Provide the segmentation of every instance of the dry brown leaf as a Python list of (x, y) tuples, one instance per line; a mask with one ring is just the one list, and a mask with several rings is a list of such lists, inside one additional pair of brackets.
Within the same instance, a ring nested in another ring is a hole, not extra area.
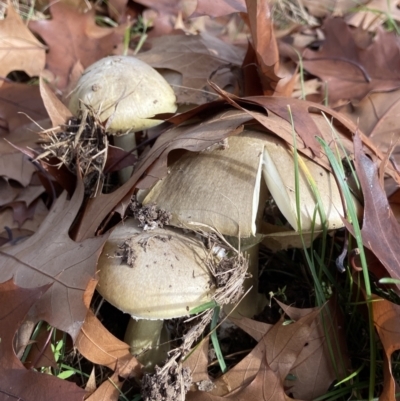
[(22, 189), (18, 194), (14, 200), (16, 202), (23, 202), (26, 206), (30, 206), (30, 204), (40, 196), (45, 191), (43, 186), (39, 185), (33, 185), (31, 184), (27, 187)]
[[(39, 76), (45, 65), (46, 48), (36, 38), (29, 30), (13, 7), (9, 1), (6, 18), (0, 22), (0, 76), (5, 77), (12, 71), (20, 70), (25, 72), (30, 76)], [(0, 85), (5, 81), (1, 80)]]
[(384, 92), (372, 93), (359, 102), (354, 101), (341, 108), (340, 111), (357, 124), (362, 132), (364, 133), (376, 144), (377, 148), (386, 153), (394, 145), (396, 145), (392, 153), (393, 159), (400, 166), (400, 145), (397, 143), (400, 131), (398, 127), (398, 117), (400, 113), (400, 90), (396, 90), (389, 92)]
[[(295, 76), (288, 74), (285, 76), (280, 66), (279, 53), (274, 31), (274, 27), (268, 2), (264, 1), (258, 2), (251, 0), (247, 0), (247, 22), (250, 28), (252, 39), (252, 43), (255, 53), (258, 66), (257, 70), (263, 89), (263, 94), (270, 96), (290, 96), (293, 89)], [(243, 66), (244, 69), (248, 68), (252, 60), (248, 60)]]
[(119, 377), (117, 372), (114, 372), (108, 379), (104, 381), (100, 385), (86, 400), (89, 401), (117, 401), (121, 393), (120, 390), (122, 386), (123, 382)]
[(208, 365), (208, 361), (209, 337), (206, 337), (188, 356), (183, 363), (183, 367), (189, 368), (191, 373), (192, 383), (197, 384), (204, 381), (211, 381), (207, 371)]
[[(93, 363), (105, 366), (115, 371), (119, 360), (125, 359), (131, 356), (129, 350), (129, 345), (119, 340), (110, 333), (101, 323), (93, 313), (92, 311), (88, 310), (85, 321), (78, 336), (75, 344), (80, 353)], [(139, 361), (136, 365), (140, 366)]]
[(254, 320), (249, 318), (243, 318), (239, 319), (231, 317), (229, 318), (233, 323), (252, 337), (259, 342), (262, 338), (273, 326), (273, 325), (260, 322)]
[[(32, 174), (37, 170), (32, 162), (27, 157), (35, 157), (34, 151), (29, 155), (23, 154), (20, 149), (28, 148), (33, 149), (37, 147), (36, 143), (39, 137), (38, 138), (37, 132), (41, 130), (41, 125), (38, 126), (32, 123), (21, 127), (9, 134), (2, 137), (0, 136), (0, 175), (7, 179), (12, 179), (21, 184), (21, 186), (25, 188), (18, 199), (30, 203), (29, 199), (35, 198), (36, 190), (34, 191), (28, 186), (32, 179)], [(43, 127), (47, 128), (47, 126), (43, 120), (38, 122), (43, 125)]]
[(188, 393), (187, 399), (191, 401), (210, 400), (216, 401), (226, 397), (242, 400), (291, 400), (284, 392), (283, 382), (303, 349), (307, 343), (311, 330), (312, 323), (320, 311), (313, 311), (292, 324), (285, 325), (283, 319), (268, 330), (268, 325), (265, 325), (267, 331), (253, 350), (245, 358), (229, 371), (215, 381), (216, 388), (209, 393), (197, 391)]
[(29, 289), (17, 287), (11, 279), (0, 284), (0, 336), (1, 340), (0, 353), (0, 392), (2, 400), (17, 399), (24, 400), (47, 401), (54, 399), (62, 401), (81, 401), (86, 393), (73, 383), (63, 380), (51, 375), (43, 374), (33, 370), (26, 370), (15, 354), (13, 347), (14, 337), (16, 332), (25, 318), (32, 306), (38, 303), (47, 291), (51, 285), (39, 286)]
[(322, 1), (310, 0), (301, 0), (301, 4), (306, 8), (308, 13), (309, 13), (313, 16), (320, 18), (332, 15), (335, 16), (341, 16), (348, 13), (349, 11), (354, 9), (358, 5), (366, 4), (369, 0), (326, 0)]
[(379, 29), (372, 44), (365, 49), (359, 48), (347, 24), (341, 19), (335, 19), (326, 19), (323, 26), (326, 38), (319, 51), (313, 51), (306, 49), (303, 55), (303, 64), (305, 69), (314, 75), (318, 76), (323, 82), (327, 82), (327, 92), (331, 103), (333, 103), (341, 99), (361, 99), (372, 91), (389, 91), (400, 87), (400, 72), (392, 67), (400, 64), (400, 40), (394, 32), (386, 32)]
[(379, 336), (382, 343), (385, 354), (384, 363), (384, 385), (382, 393), (379, 398), (379, 401), (396, 401), (395, 393), (398, 391), (398, 386), (396, 383), (392, 373), (392, 364), (391, 359), (394, 352), (400, 349), (400, 328), (399, 324), (400, 312), (400, 306), (389, 301), (375, 296), (372, 303), (374, 323)]
[[(4, 82), (0, 89), (0, 136), (4, 135), (34, 121), (39, 121), (47, 118), (47, 114), (40, 96), (39, 87), (37, 86), (11, 82)], [(2, 151), (2, 145), (0, 148)]]
[(197, 17), (205, 15), (212, 17), (219, 17), (231, 14), (237, 12), (246, 12), (246, 4), (245, 0), (221, 0), (217, 1), (213, 0), (197, 0), (196, 9), (190, 17)]
[(322, 309), (318, 308), (301, 309), (288, 306), (278, 301), (277, 302), (289, 317), (296, 320), (314, 311), (320, 311), (319, 316), (312, 322), (312, 331), (309, 337), (307, 346), (304, 347), (290, 373), (296, 380), (286, 380), (286, 386), (290, 388), (290, 392), (295, 398), (308, 399), (314, 399), (324, 395), (335, 380), (341, 380), (348, 374), (349, 364), (344, 327), (341, 314), (338, 310), (338, 306), (332, 298)]
[(18, 195), (21, 191), (21, 188), (10, 184), (9, 180), (5, 179), (2, 177), (0, 177), (0, 207), (9, 203), (13, 201)]
[(140, 0), (136, 0), (136, 2), (150, 8), (158, 11), (164, 14), (176, 15), (186, 7), (185, 3), (196, 1), (197, 0)]
[(30, 163), (27, 157), (13, 148), (7, 143), (2, 141), (2, 138), (0, 138), (1, 144), (4, 150), (0, 151), (0, 175), (9, 179), (15, 180), (22, 185), (28, 185), (31, 179), (33, 173), (36, 171), (32, 163)]
[[(28, 206), (23, 202), (16, 201), (12, 202), (5, 207), (12, 210), (13, 221), (17, 226), (15, 227), (15, 224), (6, 227), (12, 228), (22, 228), (34, 230), (32, 226), (40, 224), (40, 223), (47, 214), (47, 210), (45, 206), (43, 211), (43, 201), (40, 199), (38, 199), (32, 203)], [(28, 221), (32, 224), (24, 224)]]
[(68, 84), (70, 75), (75, 65), (79, 60), (85, 69), (96, 61), (108, 55), (112, 54), (113, 50), (123, 39), (123, 33), (125, 26), (114, 28), (103, 28), (96, 25), (95, 18), (95, 10), (93, 9), (85, 13), (80, 13), (74, 8), (66, 4), (59, 2), (53, 2), (50, 7), (50, 11), (52, 16), (51, 20), (30, 21), (29, 26), (31, 30), (42, 37), (47, 44), (49, 48), (46, 61), (46, 66), (55, 76), (55, 85), (60, 89), (64, 89)]
[(172, 85), (177, 96), (177, 101), (181, 103), (202, 104), (216, 99), (216, 96), (206, 81), (210, 79), (225, 86), (234, 85), (235, 77), (231, 70), (232, 65), (237, 67), (242, 63), (243, 54), (242, 50), (226, 43), (206, 33), (202, 33), (198, 35), (187, 35), (179, 31), (174, 34), (153, 39), (149, 42), (152, 46), (151, 50), (138, 54), (138, 58), (155, 68), (169, 69), (181, 73), (181, 80), (176, 85)]
[[(362, 145), (360, 137), (356, 134), (354, 140), (355, 169), (360, 183), (364, 199), (364, 210), (363, 223), (361, 233), (364, 246), (371, 250), (379, 260), (385, 267), (389, 276), (398, 280), (400, 279), (400, 247), (398, 239), (400, 236), (400, 226), (392, 212), (385, 193), (380, 184), (375, 163), (362, 152)], [(347, 229), (354, 235), (354, 230), (352, 225), (345, 221)], [(395, 285), (400, 289), (400, 284)]]
[(82, 297), (87, 285), (96, 272), (96, 262), (107, 236), (88, 239), (81, 243), (73, 242), (68, 234), (71, 225), (74, 220), (82, 202), (84, 188), (80, 183), (71, 201), (67, 201), (65, 192), (61, 195), (36, 233), (21, 244), (4, 248), (0, 251), (0, 283), (13, 277), (17, 285), (29, 288), (51, 283), (51, 287), (30, 311), (30, 317), (32, 321), (44, 320), (53, 326), (70, 334), (74, 340), (77, 336), (87, 312)]
[(40, 92), (41, 98), (48, 114), (52, 123), (53, 127), (57, 127), (65, 124), (68, 118), (72, 117), (72, 114), (68, 108), (59, 100), (55, 94), (45, 82), (41, 77), (40, 79)]
[(373, 0), (368, 2), (350, 17), (347, 22), (351, 25), (362, 28), (366, 30), (374, 31), (386, 21), (390, 18), (389, 17), (397, 21), (400, 21), (400, 12), (399, 8), (400, 4), (398, 0), (393, 0), (389, 1), (385, 0)]

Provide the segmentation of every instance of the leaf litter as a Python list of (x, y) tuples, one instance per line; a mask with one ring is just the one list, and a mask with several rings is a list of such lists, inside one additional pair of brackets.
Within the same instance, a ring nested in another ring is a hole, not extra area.
[[(305, 71), (300, 79), (308, 79), (310, 74), (319, 78), (320, 85), (313, 85), (313, 91), (321, 100), (327, 87), (327, 99), (331, 104), (352, 103), (338, 110), (291, 97), (298, 74), (297, 58), (283, 60), (267, 3), (221, 1), (216, 3), (199, 0), (195, 6), (180, 2), (164, 5), (148, 1), (141, 3), (157, 8), (160, 19), (170, 15), (183, 27), (189, 23), (182, 10), (192, 7), (194, 14), (222, 18), (231, 13), (241, 13), (251, 38), (244, 64), (245, 48), (221, 42), (204, 31), (198, 36), (180, 32), (148, 41), (139, 57), (148, 59), (151, 64), (174, 72), (179, 103), (203, 106), (172, 118), (158, 130), (153, 146), (140, 153), (139, 160), (129, 159), (130, 164), (136, 163), (134, 173), (128, 182), (109, 194), (100, 193), (106, 173), (124, 167), (117, 159), (127, 155), (115, 152), (106, 140), (91, 151), (85, 146), (77, 150), (73, 145), (76, 132), (61, 131), (70, 113), (54, 94), (64, 99), (83, 67), (118, 50), (126, 24), (104, 29), (94, 23), (99, 8), (82, 13), (81, 4), (52, 3), (50, 20), (37, 18), (22, 29), (20, 16), (11, 8), (0, 26), (0, 38), (10, 34), (13, 51), (21, 40), (15, 32), (17, 26), (28, 37), (38, 57), (25, 56), (18, 50), (3, 64), (4, 76), (17, 70), (47, 79), (52, 86), (41, 85), (42, 102), (37, 86), (5, 81), (0, 89), (3, 136), (17, 146), (2, 148), (0, 198), (7, 213), (2, 219), (12, 233), (30, 231), (24, 242), (8, 244), (0, 249), (0, 298), (11, 291), (1, 304), (5, 312), (18, 298), (33, 297), (15, 317), (12, 328), (1, 333), (2, 368), (11, 364), (6, 374), (16, 386), (15, 395), (23, 397), (25, 393), (16, 378), (27, 377), (27, 383), (44, 375), (23, 369), (12, 353), (11, 340), (23, 320), (42, 320), (70, 334), (81, 354), (96, 364), (109, 367), (116, 387), (106, 380), (88, 399), (116, 399), (125, 381), (142, 375), (140, 363), (130, 355), (127, 346), (111, 334), (89, 308), (95, 282), (96, 262), (106, 238), (92, 236), (111, 227), (126, 213), (132, 195), (136, 190), (149, 188), (167, 175), (170, 161), (184, 151), (198, 152), (225, 142), (226, 137), (239, 134), (248, 123), (283, 138), (290, 147), (294, 141), (288, 105), (292, 111), (299, 153), (330, 169), (329, 164), (314, 136), (321, 136), (335, 149), (332, 125), (349, 155), (354, 154), (356, 169), (363, 189), (365, 206), (362, 234), (365, 246), (369, 247), (383, 266), (383, 274), (398, 279), (395, 236), (398, 229), (373, 164), (381, 162), (380, 172), (392, 177), (395, 188), (400, 181), (397, 167), (384, 153), (393, 148), (392, 134), (395, 130), (397, 75), (398, 41), (395, 34), (378, 29), (374, 35), (350, 28), (343, 18), (324, 18), (323, 37), (315, 26), (329, 12), (306, 1), (308, 15), (302, 21), (290, 19), (292, 38), (308, 30), (322, 41), (319, 49), (299, 47)], [(312, 399), (324, 394), (335, 379), (343, 378), (348, 368), (348, 350), (340, 343), (334, 352), (335, 358), (343, 354), (345, 367), (333, 372), (327, 345), (332, 336), (343, 341), (341, 316), (337, 308), (338, 298), (334, 297), (322, 308), (298, 310), (280, 304), (282, 311), (294, 320), (289, 322), (283, 317), (273, 326), (246, 318), (232, 321), (255, 338), (258, 344), (247, 356), (218, 377), (209, 374), (207, 341), (191, 352), (196, 340), (211, 320), (212, 310), (204, 311), (198, 323), (183, 338), (182, 343), (170, 353), (170, 360), (152, 376), (146, 374), (143, 385), (147, 399), (181, 399), (186, 391), (188, 400), (245, 399), (275, 400)], [(41, 190), (35, 194), (31, 182), (35, 169), (17, 149), (32, 157), (39, 136), (22, 127), (29, 121), (20, 111), (37, 121), (51, 115), (53, 144), (45, 150), (52, 159), (40, 162), (42, 168), (51, 173), (51, 183), (65, 188), (71, 176), (87, 176), (86, 193), (80, 180), (73, 196), (69, 201), (65, 192), (60, 195), (42, 223), (36, 210), (41, 205), (43, 218), (47, 211), (43, 201), (48, 195)], [(395, 385), (391, 359), (398, 346), (394, 325), (397, 304), (380, 299), (373, 303), (375, 315), (374, 321), (384, 349), (384, 381), (381, 399), (394, 400)], [(218, 266), (210, 266), (220, 284), (217, 305), (240, 298), (238, 288), (246, 276), (247, 259), (228, 247), (235, 256)], [(154, 204), (145, 209), (135, 204), (132, 212), (148, 228), (155, 224), (168, 224), (167, 211), (160, 212)], [(81, 399), (84, 392), (53, 377), (38, 380), (51, 391), (56, 386), (64, 386), (69, 399)], [(89, 143), (102, 128), (85, 119), (75, 127)], [(57, 172), (57, 162), (68, 165), (72, 174), (63, 178)], [(119, 13), (136, 11), (136, 5), (122, 3), (118, 5)], [(40, 36), (49, 48), (44, 72), (44, 48), (31, 32)], [(210, 241), (227, 246), (223, 237), (203, 233)], [(93, 156), (104, 150), (111, 155), (91, 164)], [(347, 4), (336, 5), (334, 13), (347, 13)], [(16, 180), (26, 191), (16, 191), (10, 180)], [(43, 399), (51, 393), (35, 393), (35, 399)], [(305, 20), (311, 25), (304, 27), (292, 25)], [(373, 2), (368, 5), (384, 9), (382, 2)], [(197, 388), (190, 386), (191, 378), (196, 378)], [(352, 134), (358, 130), (353, 151)], [(62, 30), (58, 21), (62, 18), (66, 20)], [(90, 190), (95, 181), (98, 190)], [(315, 364), (321, 367), (315, 375)], [(322, 330), (323, 322), (331, 323)], [(392, 18), (398, 18), (394, 9)]]

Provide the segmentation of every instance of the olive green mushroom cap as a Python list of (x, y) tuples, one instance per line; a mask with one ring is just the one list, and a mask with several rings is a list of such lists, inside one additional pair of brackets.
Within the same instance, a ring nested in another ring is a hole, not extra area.
[(163, 113), (174, 113), (177, 107), (175, 94), (165, 79), (154, 69), (142, 61), (130, 56), (112, 56), (100, 60), (88, 67), (79, 80), (76, 87), (71, 94), (69, 108), (75, 115), (79, 115), (81, 111), (86, 109), (95, 114), (101, 122), (107, 121), (106, 127), (109, 132), (124, 134), (128, 132), (134, 132), (150, 128), (162, 122), (158, 120), (150, 119), (155, 115)]
[(212, 276), (207, 266), (207, 259), (210, 251), (205, 248), (201, 240), (191, 234), (184, 234), (174, 229), (158, 229), (143, 231), (139, 228), (134, 220), (128, 220), (115, 229), (106, 243), (98, 263), (99, 282), (97, 288), (99, 292), (106, 300), (119, 309), (137, 319), (168, 319), (188, 315), (190, 310), (212, 300), (215, 290)]

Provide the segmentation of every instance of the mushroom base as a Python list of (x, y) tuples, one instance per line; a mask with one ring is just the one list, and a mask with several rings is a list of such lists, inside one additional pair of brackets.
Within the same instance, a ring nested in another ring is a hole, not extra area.
[(167, 329), (164, 326), (164, 320), (147, 320), (143, 319), (137, 320), (131, 318), (127, 327), (124, 340), (130, 347), (130, 351), (144, 366), (145, 370), (149, 371), (153, 370), (156, 365), (160, 365), (164, 363), (168, 356), (167, 354), (170, 348), (169, 345), (169, 337)]

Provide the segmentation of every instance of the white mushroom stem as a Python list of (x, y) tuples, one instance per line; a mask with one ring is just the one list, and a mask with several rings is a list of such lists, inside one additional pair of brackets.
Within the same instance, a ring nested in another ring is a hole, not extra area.
[(246, 253), (249, 259), (249, 264), (248, 273), (252, 276), (245, 280), (243, 285), (245, 297), (236, 305), (229, 304), (224, 306), (224, 312), (228, 315), (234, 318), (240, 318), (247, 317), (251, 318), (260, 313), (264, 308), (267, 300), (263, 294), (258, 294), (258, 271), (259, 245), (257, 244), (247, 249)]
[(160, 366), (166, 360), (169, 349), (169, 338), (167, 330), (164, 327), (164, 320), (150, 320), (140, 319), (138, 320), (131, 318), (126, 329), (124, 341), (130, 346), (130, 350), (144, 366), (146, 370), (152, 370), (156, 364)]
[[(136, 147), (136, 143), (135, 132), (130, 132), (124, 135), (114, 136), (114, 145), (126, 151), (130, 151), (132, 149)], [(132, 174), (133, 166), (129, 166), (119, 171), (119, 177), (121, 184), (123, 184), (128, 181), (128, 180)], [(133, 154), (137, 155), (137, 151), (134, 151)]]

